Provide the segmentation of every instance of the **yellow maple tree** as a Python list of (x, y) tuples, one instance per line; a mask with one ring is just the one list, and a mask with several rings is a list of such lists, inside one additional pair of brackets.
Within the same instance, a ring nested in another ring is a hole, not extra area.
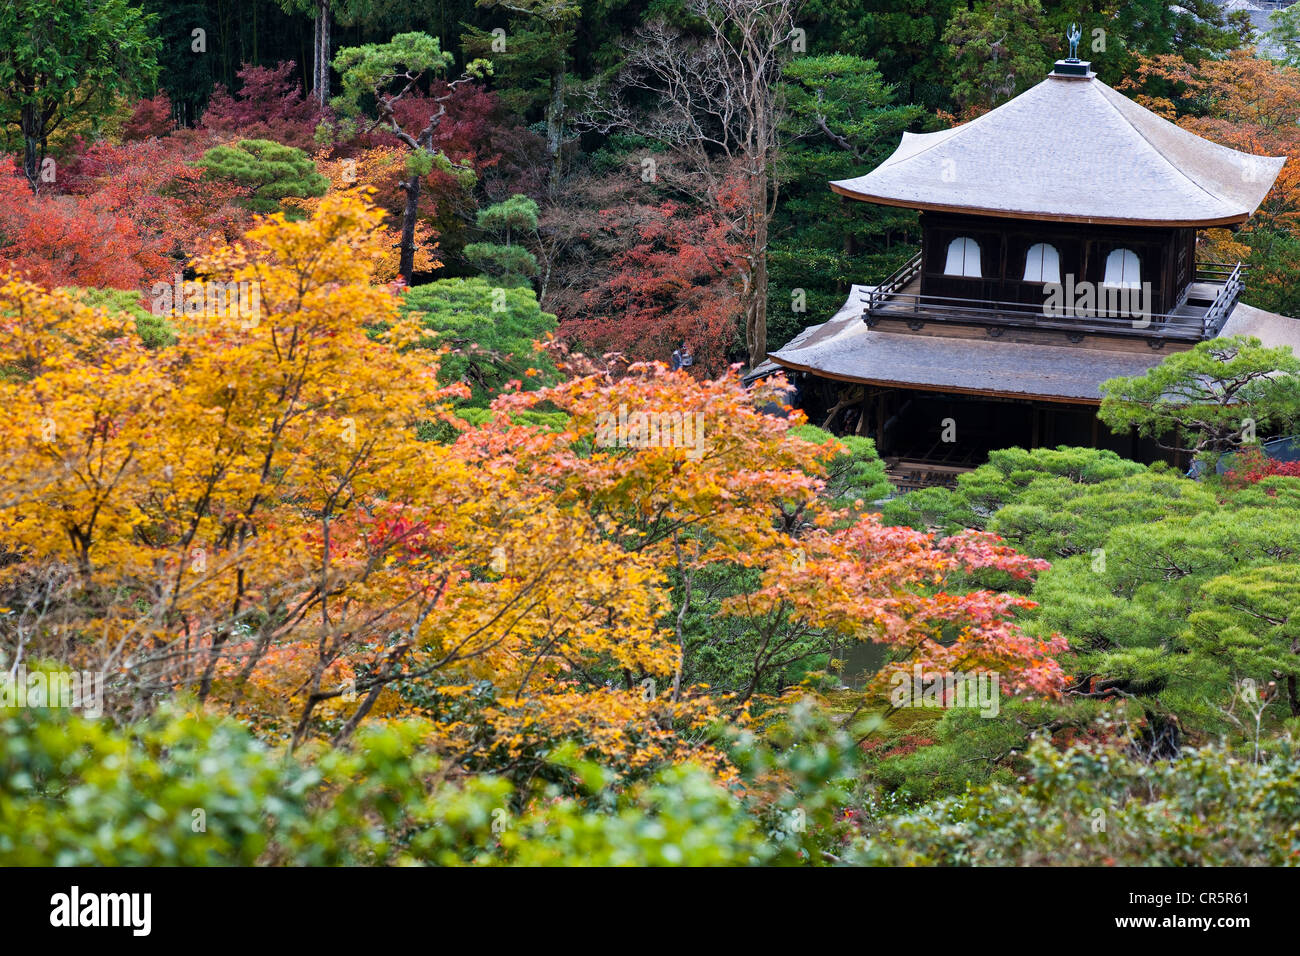
[[(820, 449), (785, 437), (733, 377), (705, 383), (653, 368), (619, 381), (583, 375), (558, 388), (502, 397), (492, 421), (445, 444), (419, 440), (420, 425), (443, 417), (461, 388), (437, 385), (437, 354), (415, 347), (422, 330), (399, 313), (395, 291), (375, 278), (385, 253), (380, 212), (351, 193), (325, 196), (309, 221), (266, 217), (239, 242), (197, 262), (204, 284), (220, 284), (230, 307), (195, 316), (177, 346), (150, 352), (131, 335), (123, 319), (14, 279), (0, 286), (0, 397), (14, 413), (4, 418), (0, 532), (15, 557), (0, 573), (0, 586), (31, 597), (23, 582), (42, 573), (62, 583), (31, 620), (29, 653), (49, 652), (60, 627), (78, 636), (63, 660), (107, 673), (118, 708), (129, 712), (160, 694), (189, 689), (207, 706), (225, 707), (275, 734), (348, 736), (362, 719), (420, 710), (418, 687), (443, 700), (485, 681), (495, 690), (481, 714), (506, 757), (531, 740), (565, 737), (585, 725), (591, 748), (623, 751), (629, 766), (701, 752), (700, 727), (716, 713), (703, 692), (645, 693), (646, 682), (666, 688), (680, 670), (681, 646), (670, 620), (666, 572), (723, 552), (742, 555), (787, 545), (773, 521), (783, 501), (810, 501), (817, 484), (799, 468), (813, 465)], [(700, 416), (708, 422), (707, 453), (683, 447), (590, 449), (599, 413), (626, 404)], [(515, 412), (544, 401), (569, 413), (570, 426), (560, 431), (514, 425)], [(439, 746), (470, 747), (459, 718), (437, 722)]]

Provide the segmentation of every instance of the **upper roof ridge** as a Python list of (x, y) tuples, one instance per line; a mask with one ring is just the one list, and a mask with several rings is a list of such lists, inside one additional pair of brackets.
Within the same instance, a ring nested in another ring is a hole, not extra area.
[(975, 119), (946, 130), (920, 134), (904, 133), (895, 153), (867, 174), (830, 183), (832, 190), (849, 197), (890, 205), (1030, 219), (1174, 226), (1224, 225), (1244, 221), (1260, 205), (1287, 158), (1259, 157), (1208, 141), (1144, 108), (1086, 71), (1081, 75), (1052, 74), (1028, 90)]

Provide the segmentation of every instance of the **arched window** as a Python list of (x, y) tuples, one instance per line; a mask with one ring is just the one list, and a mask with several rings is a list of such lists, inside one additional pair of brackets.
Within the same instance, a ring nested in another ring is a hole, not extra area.
[(1109, 286), (1130, 287), (1140, 287), (1140, 262), (1138, 257), (1133, 251), (1121, 248), (1111, 251), (1108, 255), (1106, 261), (1104, 284)]
[(972, 277), (982, 277), (981, 267), (980, 248), (978, 243), (975, 239), (968, 237), (960, 237), (951, 241), (948, 247), (945, 274)]
[(1027, 252), (1024, 273), (1024, 281), (1030, 281), (1048, 283), (1060, 283), (1060, 268), (1058, 251), (1054, 246), (1044, 243), (1038, 243), (1031, 246)]

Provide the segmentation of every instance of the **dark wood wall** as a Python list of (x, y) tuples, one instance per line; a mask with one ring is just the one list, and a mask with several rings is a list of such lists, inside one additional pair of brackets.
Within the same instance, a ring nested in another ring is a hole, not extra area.
[[(927, 212), (921, 214), (923, 237), (921, 294), (987, 301), (1003, 301), (1037, 305), (1045, 301), (1044, 283), (1023, 280), (1026, 254), (1035, 243), (1051, 243), (1059, 252), (1062, 283), (1071, 272), (1076, 283), (1087, 281), (1099, 286), (1104, 278), (1106, 257), (1115, 248), (1130, 248), (1140, 259), (1141, 281), (1152, 283), (1152, 313), (1171, 312), (1194, 275), (1195, 230), (1191, 228), (1156, 228), (1050, 222)], [(962, 235), (972, 237), (980, 244), (982, 278), (971, 278), (944, 274), (949, 243)]]

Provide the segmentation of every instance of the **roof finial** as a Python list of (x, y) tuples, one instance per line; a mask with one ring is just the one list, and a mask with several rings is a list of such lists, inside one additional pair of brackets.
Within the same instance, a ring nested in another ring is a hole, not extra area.
[(1082, 36), (1080, 28), (1076, 24), (1072, 23), (1067, 32), (1067, 39), (1069, 43), (1069, 62), (1078, 62), (1077, 52), (1078, 44)]

